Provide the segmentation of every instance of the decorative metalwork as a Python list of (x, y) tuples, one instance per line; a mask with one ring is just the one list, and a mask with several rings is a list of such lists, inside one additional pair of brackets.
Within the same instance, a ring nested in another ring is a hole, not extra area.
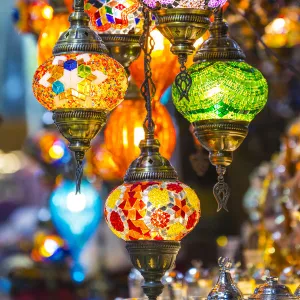
[(156, 19), (156, 23), (157, 27), (162, 34), (169, 40), (172, 45), (171, 50), (175, 55), (184, 54), (190, 55), (194, 53), (195, 49), (193, 45), (197, 39), (199, 39), (206, 32), (208, 28), (210, 23), (209, 18), (212, 12), (212, 11), (206, 8), (201, 9), (187, 8), (174, 8), (170, 9), (163, 9), (155, 10), (154, 12)]
[(162, 278), (167, 270), (171, 269), (174, 265), (176, 257), (180, 248), (180, 242), (174, 241), (126, 241), (126, 248), (130, 256), (132, 263), (136, 269), (138, 269), (144, 278), (145, 282), (142, 286), (144, 293), (148, 296), (149, 300), (156, 300), (157, 298), (162, 292), (164, 286), (161, 281)]
[(180, 65), (180, 73), (176, 76), (175, 81), (175, 85), (179, 91), (180, 97), (179, 101), (180, 100), (184, 98), (186, 98), (188, 101), (188, 94), (192, 85), (192, 79), (190, 75), (187, 71), (186, 65), (185, 65), (187, 61), (187, 54), (180, 54), (179, 53), (178, 58)]
[(220, 268), (220, 274), (217, 282), (210, 293), (209, 294), (207, 298), (209, 300), (228, 300), (242, 300), (243, 296), (241, 292), (238, 288), (233, 281), (230, 273), (230, 269), (232, 265), (231, 260), (228, 258), (219, 257), (218, 263)]
[(258, 299), (267, 300), (279, 300), (296, 299), (300, 299), (297, 296), (292, 294), (290, 289), (286, 286), (278, 282), (278, 278), (270, 276), (266, 278), (266, 282), (256, 288), (254, 294), (247, 299), (252, 300)]
[(218, 177), (218, 183), (215, 184), (213, 188), (213, 193), (217, 201), (218, 205), (217, 211), (219, 212), (222, 208), (228, 212), (227, 205), (228, 200), (230, 195), (230, 190), (228, 184), (224, 182), (224, 177), (226, 170), (227, 169), (223, 166), (218, 165), (216, 169), (217, 169)]
[(76, 193), (80, 193), (80, 185), (82, 177), (83, 169), (83, 160), (85, 153), (90, 147), (90, 142), (102, 128), (106, 122), (106, 111), (97, 111), (86, 109), (79, 110), (69, 109), (58, 109), (53, 112), (53, 119), (56, 125), (63, 136), (70, 142), (69, 147), (71, 150), (75, 152), (75, 156), (77, 164), (76, 171)]
[(153, 38), (150, 34), (150, 26), (151, 22), (150, 11), (144, 7), (142, 11), (144, 16), (143, 33), (140, 40), (140, 46), (144, 53), (144, 69), (145, 79), (141, 87), (141, 93), (145, 100), (146, 104), (147, 115), (144, 123), (146, 131), (151, 135), (154, 134), (154, 124), (152, 118), (152, 112), (151, 103), (156, 91), (155, 85), (152, 79), (151, 62), (151, 54), (154, 48), (155, 42)]
[(221, 120), (207, 120), (193, 123), (194, 127), (194, 131), (196, 136), (204, 148), (209, 151), (209, 158), (212, 164), (216, 166), (218, 177), (218, 183), (213, 187), (213, 192), (218, 204), (217, 212), (223, 208), (228, 212), (227, 204), (230, 194), (230, 190), (228, 186), (224, 181), (224, 175), (226, 171), (226, 167), (231, 164), (233, 157), (233, 153), (241, 144), (246, 137), (248, 132), (248, 127), (249, 123), (245, 121)]
[(74, 53), (109, 53), (105, 45), (98, 34), (89, 27), (90, 18), (84, 11), (84, 0), (75, 0), (74, 5), (74, 12), (70, 15), (69, 20), (71, 25), (69, 29), (61, 35), (53, 50), (53, 55), (60, 55)]
[(198, 50), (194, 57), (194, 62), (211, 61), (223, 60), (230, 61), (243, 61), (246, 57), (239, 45), (232, 39), (228, 35), (228, 24), (223, 21), (223, 14), (222, 9), (217, 9), (214, 14), (215, 18), (214, 22), (210, 24), (209, 30), (211, 37), (207, 40), (203, 44)]

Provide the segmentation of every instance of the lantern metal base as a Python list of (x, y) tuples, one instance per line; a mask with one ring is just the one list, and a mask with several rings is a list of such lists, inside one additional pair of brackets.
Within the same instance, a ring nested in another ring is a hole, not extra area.
[(101, 39), (105, 44), (109, 51), (110, 56), (115, 59), (121, 64), (122, 64), (128, 73), (129, 73), (128, 69), (131, 63), (139, 57), (141, 49), (140, 44), (139, 46), (140, 35), (120, 34), (101, 34)]
[(144, 293), (148, 296), (149, 300), (156, 300), (158, 296), (162, 293), (164, 285), (162, 284), (161, 280), (165, 273), (167, 271), (173, 267), (177, 255), (180, 248), (180, 242), (176, 241), (137, 241), (126, 241), (126, 248), (129, 253), (131, 261), (134, 267), (139, 270), (144, 278), (145, 282), (142, 286)]
[(228, 212), (227, 204), (230, 194), (230, 189), (228, 185), (224, 180), (224, 176), (226, 171), (226, 167), (230, 165), (233, 159), (233, 153), (241, 144), (247, 135), (249, 123), (245, 121), (223, 120), (207, 120), (203, 121), (194, 122), (194, 131), (197, 138), (205, 149), (209, 151), (209, 157), (210, 161), (216, 168), (218, 176), (218, 181), (212, 189), (218, 205), (217, 211), (220, 211), (222, 208)]
[(87, 151), (90, 147), (90, 142), (99, 132), (106, 123), (106, 117), (107, 113), (103, 110), (83, 109), (78, 109), (58, 109), (53, 112), (53, 119), (60, 132), (69, 142), (69, 147), (71, 151), (78, 152), (78, 151), (83, 152)]
[(209, 151), (210, 156), (210, 160), (213, 165), (217, 166), (221, 165), (226, 167), (230, 165), (232, 161), (233, 157), (233, 153), (241, 144), (247, 135), (249, 122), (244, 121), (224, 120), (207, 120), (203, 121), (200, 121), (193, 123), (194, 127), (194, 131), (197, 138), (201, 144), (205, 149)]
[(74, 152), (77, 164), (76, 171), (76, 193), (80, 193), (80, 188), (83, 171), (83, 161), (85, 153), (90, 147), (90, 142), (99, 132), (106, 123), (106, 112), (102, 110), (82, 109), (78, 109), (58, 109), (53, 112), (53, 119), (60, 132), (69, 142), (69, 149)]
[(203, 36), (203, 35), (207, 30), (210, 23), (209, 18), (211, 14), (210, 10), (201, 9), (183, 8), (179, 8), (167, 9), (163, 8), (155, 11), (154, 12), (157, 22), (157, 27), (162, 34), (169, 40), (172, 45), (171, 50), (175, 55), (184, 54), (192, 54), (195, 50), (193, 45), (197, 39)]

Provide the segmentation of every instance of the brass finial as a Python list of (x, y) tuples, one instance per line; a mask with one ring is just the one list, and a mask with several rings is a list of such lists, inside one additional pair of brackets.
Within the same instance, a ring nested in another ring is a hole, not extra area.
[(226, 257), (220, 257), (218, 261), (218, 262), (220, 269), (220, 274), (217, 282), (210, 293), (209, 294), (207, 299), (210, 300), (220, 300), (218, 299), (227, 300), (242, 300), (243, 296), (241, 292), (238, 288), (233, 281), (230, 273), (230, 269), (232, 265), (232, 263), (230, 259)]
[(198, 50), (194, 58), (194, 62), (209, 61), (231, 60), (238, 61), (242, 61), (245, 59), (245, 55), (239, 45), (232, 39), (228, 35), (228, 25), (223, 19), (223, 15), (221, 7), (215, 12), (214, 17), (214, 22), (212, 22), (209, 28), (209, 31), (211, 35), (209, 39), (206, 40)]
[(53, 50), (53, 55), (61, 55), (71, 53), (109, 53), (106, 47), (98, 34), (89, 27), (89, 23), (90, 19), (87, 13), (84, 12), (84, 0), (74, 0), (74, 12), (70, 15), (69, 20), (71, 25), (69, 29), (61, 35)]

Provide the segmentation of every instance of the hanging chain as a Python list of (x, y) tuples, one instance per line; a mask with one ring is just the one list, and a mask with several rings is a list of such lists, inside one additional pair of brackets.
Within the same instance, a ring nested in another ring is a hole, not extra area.
[(83, 164), (84, 154), (86, 154), (82, 151), (77, 151), (75, 152), (76, 166), (76, 194), (81, 193), (81, 184), (83, 173)]
[(187, 101), (188, 99), (188, 94), (190, 89), (192, 85), (192, 79), (190, 75), (187, 70), (186, 66), (187, 58), (187, 54), (180, 54), (179, 53), (178, 58), (180, 65), (180, 73), (176, 76), (175, 80), (175, 84), (180, 94), (180, 96), (179, 100), (182, 100), (184, 97)]
[(228, 212), (227, 205), (228, 200), (230, 195), (230, 190), (228, 185), (224, 180), (224, 175), (226, 171), (226, 168), (223, 166), (218, 165), (216, 169), (217, 169), (218, 177), (218, 181), (213, 188), (213, 193), (215, 197), (218, 204), (218, 208), (217, 211), (220, 211), (222, 208)]
[(152, 73), (150, 63), (151, 65), (151, 54), (154, 48), (155, 42), (150, 34), (151, 18), (150, 12), (147, 8), (143, 7), (142, 11), (144, 18), (143, 33), (140, 39), (140, 45), (144, 53), (144, 70), (145, 78), (143, 83), (141, 87), (141, 93), (145, 100), (146, 104), (147, 115), (144, 124), (144, 126), (149, 134), (154, 134), (154, 123), (152, 117), (152, 100), (155, 94), (156, 90), (155, 85), (152, 78)]

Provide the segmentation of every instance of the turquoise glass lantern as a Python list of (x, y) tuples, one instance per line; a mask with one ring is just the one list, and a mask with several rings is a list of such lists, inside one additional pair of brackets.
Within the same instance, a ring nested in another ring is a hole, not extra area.
[(85, 180), (82, 181), (82, 190), (81, 194), (76, 194), (74, 190), (75, 182), (68, 180), (64, 180), (53, 192), (50, 198), (50, 203), (49, 203), (52, 220), (57, 230), (61, 236), (68, 244), (74, 263), (72, 269), (72, 277), (74, 281), (79, 282), (83, 281), (85, 279), (84, 270), (80, 264), (80, 255), (87, 242), (93, 235), (95, 233), (103, 215), (102, 202), (100, 198), (99, 193), (93, 186), (92, 184)]

